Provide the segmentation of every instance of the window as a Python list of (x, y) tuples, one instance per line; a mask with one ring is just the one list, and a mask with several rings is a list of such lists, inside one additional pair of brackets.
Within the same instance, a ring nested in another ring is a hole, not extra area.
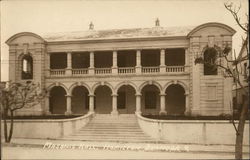
[(126, 107), (126, 93), (124, 92), (118, 92), (118, 97), (117, 104), (118, 104), (117, 108), (120, 109), (125, 109)]
[(33, 79), (33, 60), (31, 56), (29, 55), (24, 55), (24, 57), (22, 59), (22, 79)]
[(204, 53), (204, 75), (217, 75), (217, 67), (215, 62), (216, 62), (217, 51), (213, 48), (208, 48)]
[(208, 100), (216, 100), (216, 86), (209, 86), (207, 87), (208, 95)]
[(156, 109), (156, 103), (157, 99), (156, 92), (150, 91), (146, 91), (145, 94), (145, 109)]

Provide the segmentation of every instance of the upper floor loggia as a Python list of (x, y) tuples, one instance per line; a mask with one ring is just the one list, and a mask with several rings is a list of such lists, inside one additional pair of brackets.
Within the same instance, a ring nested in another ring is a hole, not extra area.
[[(192, 54), (198, 54), (203, 44), (212, 46), (218, 42), (223, 45), (224, 42), (230, 43), (232, 35), (236, 32), (230, 27), (220, 23), (206, 23), (196, 27), (161, 27), (158, 20), (155, 27), (149, 28), (121, 29), (101, 30), (95, 30), (93, 24), (90, 25), (89, 30), (76, 32), (47, 34), (43, 36), (28, 32), (24, 32), (16, 34), (10, 38), (6, 42), (9, 46), (10, 59), (11, 63), (21, 61), (20, 55), (28, 54), (31, 58), (26, 57), (25, 62), (19, 62), (25, 67), (22, 67), (24, 72), (30, 72), (34, 69), (40, 68), (42, 73), (45, 71), (47, 77), (68, 76), (106, 75), (137, 74), (185, 74), (190, 72), (189, 66), (193, 65)], [(193, 47), (198, 47), (197, 53), (192, 52)], [(39, 66), (38, 62), (45, 66)], [(24, 76), (33, 77), (28, 74)]]

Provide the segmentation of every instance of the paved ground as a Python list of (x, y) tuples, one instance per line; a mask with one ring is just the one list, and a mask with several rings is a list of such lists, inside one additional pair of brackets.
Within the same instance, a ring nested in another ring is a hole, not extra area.
[[(3, 149), (3, 159), (234, 159), (234, 154), (218, 153), (200, 153), (178, 152), (162, 152), (130, 151), (126, 150), (126, 151), (117, 150), (113, 151), (111, 150), (95, 149), (45, 149), (41, 148), (21, 147), (12, 147), (5, 146)], [(244, 155), (245, 160), (249, 158), (248, 155)]]
[[(81, 141), (50, 140), (42, 139), (32, 139), (14, 138), (10, 144), (3, 143), (2, 154), (3, 152), (3, 159), (234, 159), (234, 146), (220, 145), (208, 145), (186, 144), (147, 143), (129, 143), (107, 142)], [(249, 160), (249, 146), (244, 146), (244, 158)]]

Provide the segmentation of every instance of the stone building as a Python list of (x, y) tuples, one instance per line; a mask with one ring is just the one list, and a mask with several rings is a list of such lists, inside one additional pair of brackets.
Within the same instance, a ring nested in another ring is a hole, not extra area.
[[(9, 79), (15, 82), (23, 82), (31, 80), (47, 88), (49, 92), (44, 102), (37, 106), (32, 108), (19, 110), (17, 114), (35, 115), (46, 114), (84, 114), (88, 112), (93, 112), (101, 114), (134, 114), (135, 112), (145, 114), (192, 115), (218, 115), (231, 113), (230, 104), (232, 97), (232, 79), (228, 78), (225, 79), (223, 71), (219, 68), (212, 70), (210, 66), (201, 64), (194, 64), (195, 57), (203, 56), (213, 62), (220, 51), (227, 45), (232, 46), (232, 40), (235, 30), (225, 24), (217, 23), (207, 23), (194, 27), (161, 27), (158, 20), (153, 28), (120, 29), (104, 30), (95, 30), (92, 22), (88, 31), (49, 34), (42, 36), (34, 33), (26, 32), (18, 33), (9, 38), (6, 42), (9, 47)], [(221, 63), (225, 63), (222, 58)]]

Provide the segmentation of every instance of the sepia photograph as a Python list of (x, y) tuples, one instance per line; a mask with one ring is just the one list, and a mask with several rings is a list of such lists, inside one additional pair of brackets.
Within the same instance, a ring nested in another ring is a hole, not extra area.
[(243, 0), (1, 0), (0, 5), (0, 28), (1, 46), (0, 55), (1, 63), (0, 67), (1, 147), (1, 158), (5, 160), (12, 159), (118, 159), (250, 159), (249, 120), (250, 120), (249, 93), (249, 0)]

